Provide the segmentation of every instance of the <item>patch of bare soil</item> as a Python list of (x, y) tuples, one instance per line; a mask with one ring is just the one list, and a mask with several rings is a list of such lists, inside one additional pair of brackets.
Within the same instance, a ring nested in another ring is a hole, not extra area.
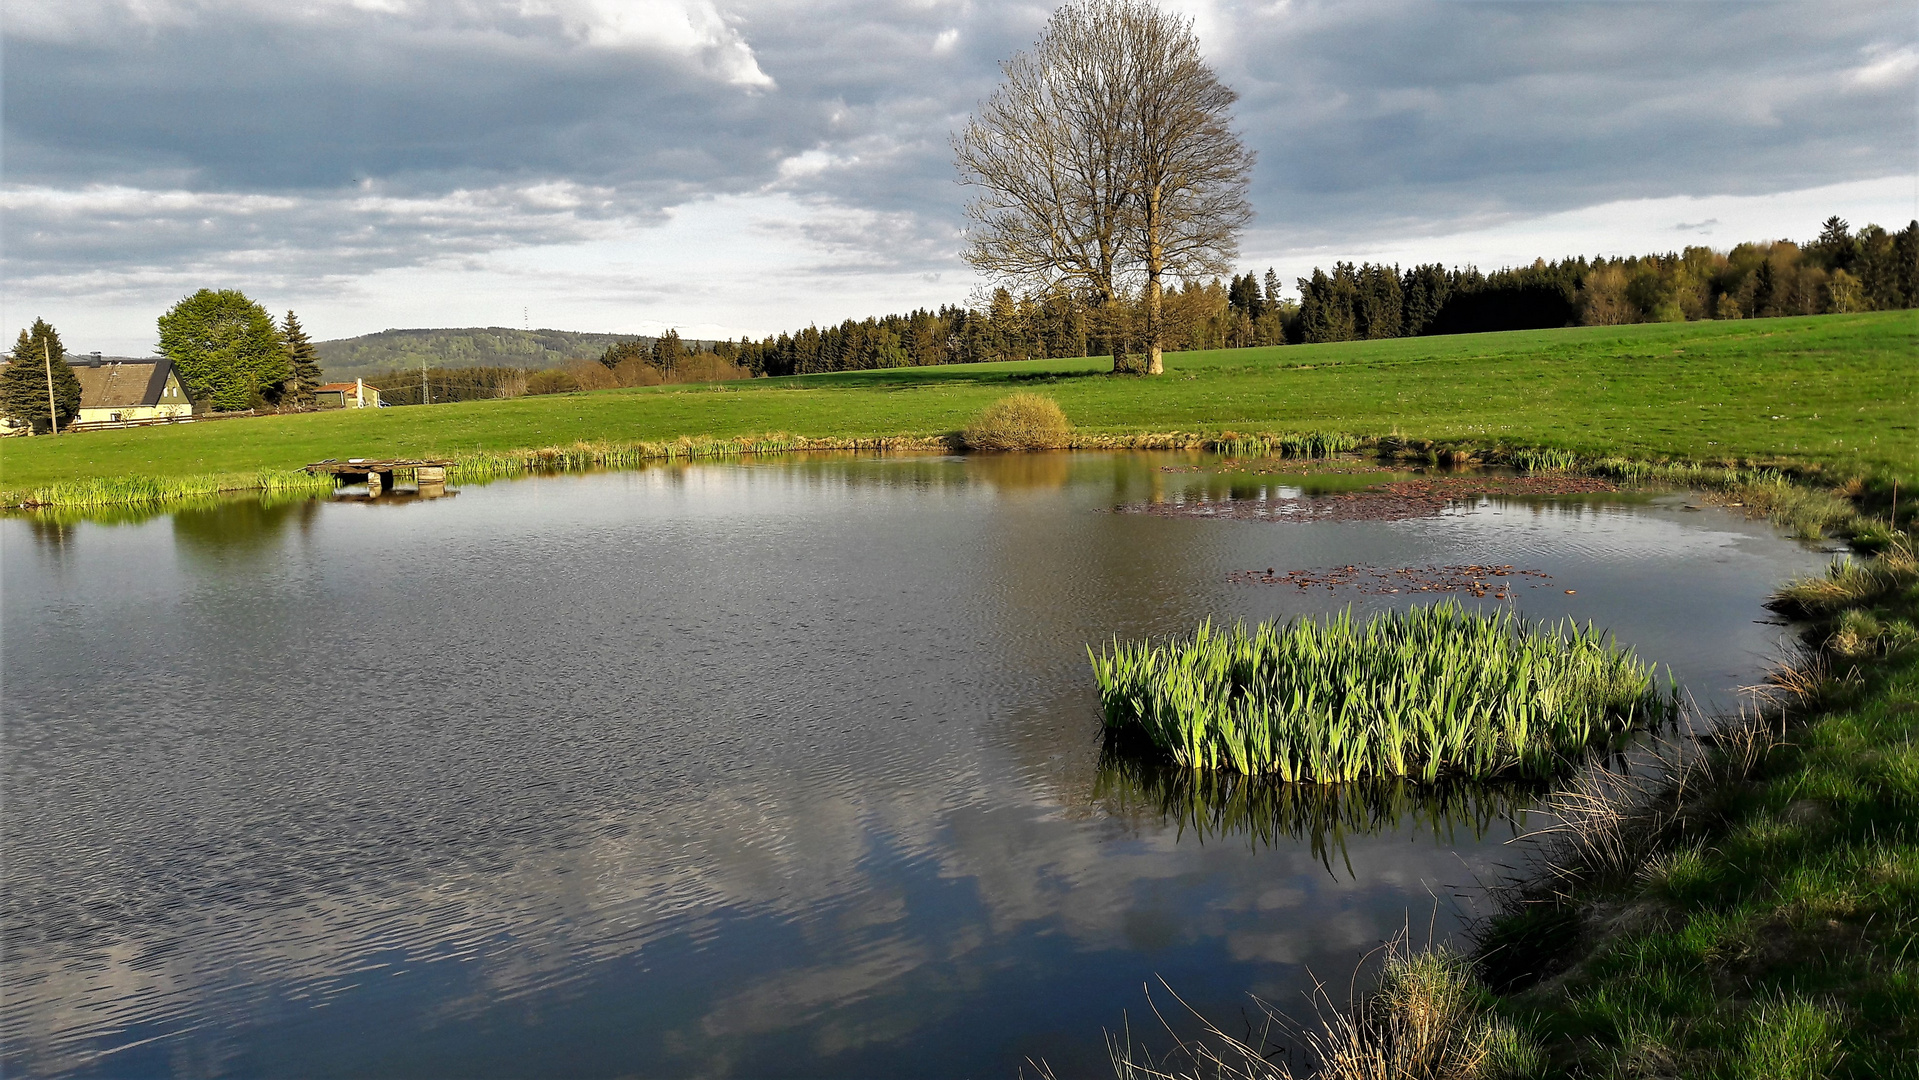
[(1329, 590), (1352, 586), (1362, 593), (1382, 594), (1458, 592), (1481, 598), (1509, 599), (1521, 582), (1535, 588), (1552, 576), (1542, 571), (1503, 565), (1461, 565), (1391, 568), (1352, 565), (1316, 571), (1294, 570), (1279, 574), (1275, 569), (1242, 571), (1229, 575), (1229, 581), (1240, 584), (1292, 585), (1303, 591), (1320, 586)]
[(1167, 517), (1310, 522), (1353, 521), (1393, 521), (1435, 516), (1452, 504), (1486, 496), (1527, 497), (1613, 493), (1621, 490), (1616, 484), (1599, 478), (1570, 475), (1543, 474), (1516, 476), (1440, 476), (1378, 484), (1359, 491), (1313, 497), (1169, 501), (1129, 504), (1117, 508), (1117, 512)]

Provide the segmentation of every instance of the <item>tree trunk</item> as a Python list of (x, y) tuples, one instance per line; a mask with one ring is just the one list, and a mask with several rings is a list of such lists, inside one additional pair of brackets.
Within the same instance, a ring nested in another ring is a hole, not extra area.
[(1164, 373), (1162, 357), (1162, 321), (1163, 311), (1161, 278), (1164, 268), (1164, 253), (1161, 238), (1161, 197), (1159, 185), (1155, 184), (1148, 189), (1146, 225), (1146, 270), (1147, 280), (1145, 289), (1146, 325), (1146, 374), (1159, 375)]

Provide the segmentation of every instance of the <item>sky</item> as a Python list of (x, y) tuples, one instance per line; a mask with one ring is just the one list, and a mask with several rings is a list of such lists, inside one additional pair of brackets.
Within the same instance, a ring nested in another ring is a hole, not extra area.
[[(998, 81), (998, 63), (1034, 41), (1051, 8), (1003, 0), (9, 0), (0, 34), (4, 123), (0, 136), (0, 318), (9, 332), (39, 316), (56, 324), (70, 350), (135, 356), (152, 350), (157, 315), (198, 288), (239, 288), (277, 313), (293, 308), (318, 340), (402, 327), (495, 325), (732, 338), (967, 300), (983, 283), (960, 259), (965, 191), (955, 180), (949, 139)], [(1907, 0), (1879, 3), (1364, 2), (1162, 0), (1192, 21), (1211, 65), (1238, 94), (1236, 125), (1257, 156), (1240, 266), (1293, 278), (1338, 259), (1504, 266), (1579, 254), (1629, 254), (1813, 235), (1828, 215), (1897, 228), (1919, 215), (1919, 11)]]

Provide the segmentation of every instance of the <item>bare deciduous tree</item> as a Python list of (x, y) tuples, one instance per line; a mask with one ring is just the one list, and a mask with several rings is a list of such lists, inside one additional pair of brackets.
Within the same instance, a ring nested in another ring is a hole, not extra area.
[[(1109, 318), (1124, 293), (1141, 287), (1147, 371), (1160, 374), (1164, 282), (1226, 272), (1237, 253), (1237, 234), (1252, 215), (1245, 197), (1253, 159), (1231, 128), (1229, 110), (1237, 96), (1205, 64), (1190, 22), (1161, 12), (1147, 0), (1072, 0), (1055, 12), (1034, 48), (1003, 63), (1004, 81), (953, 141), (960, 177), (981, 190), (966, 210), (973, 223), (967, 259), (973, 266), (1032, 294), (1064, 286), (1084, 293)], [(1115, 370), (1125, 362), (1115, 348)]]

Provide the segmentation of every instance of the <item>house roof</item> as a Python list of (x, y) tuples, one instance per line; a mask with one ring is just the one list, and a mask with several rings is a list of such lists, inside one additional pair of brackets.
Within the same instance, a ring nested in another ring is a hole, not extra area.
[[(359, 385), (354, 382), (334, 382), (321, 385), (315, 388), (315, 392), (351, 392), (356, 390)], [(377, 388), (368, 386), (366, 390), (377, 392)]]
[(117, 408), (159, 405), (171, 367), (171, 361), (165, 357), (145, 362), (104, 364), (100, 366), (76, 365), (72, 369), (82, 388), (80, 408)]

